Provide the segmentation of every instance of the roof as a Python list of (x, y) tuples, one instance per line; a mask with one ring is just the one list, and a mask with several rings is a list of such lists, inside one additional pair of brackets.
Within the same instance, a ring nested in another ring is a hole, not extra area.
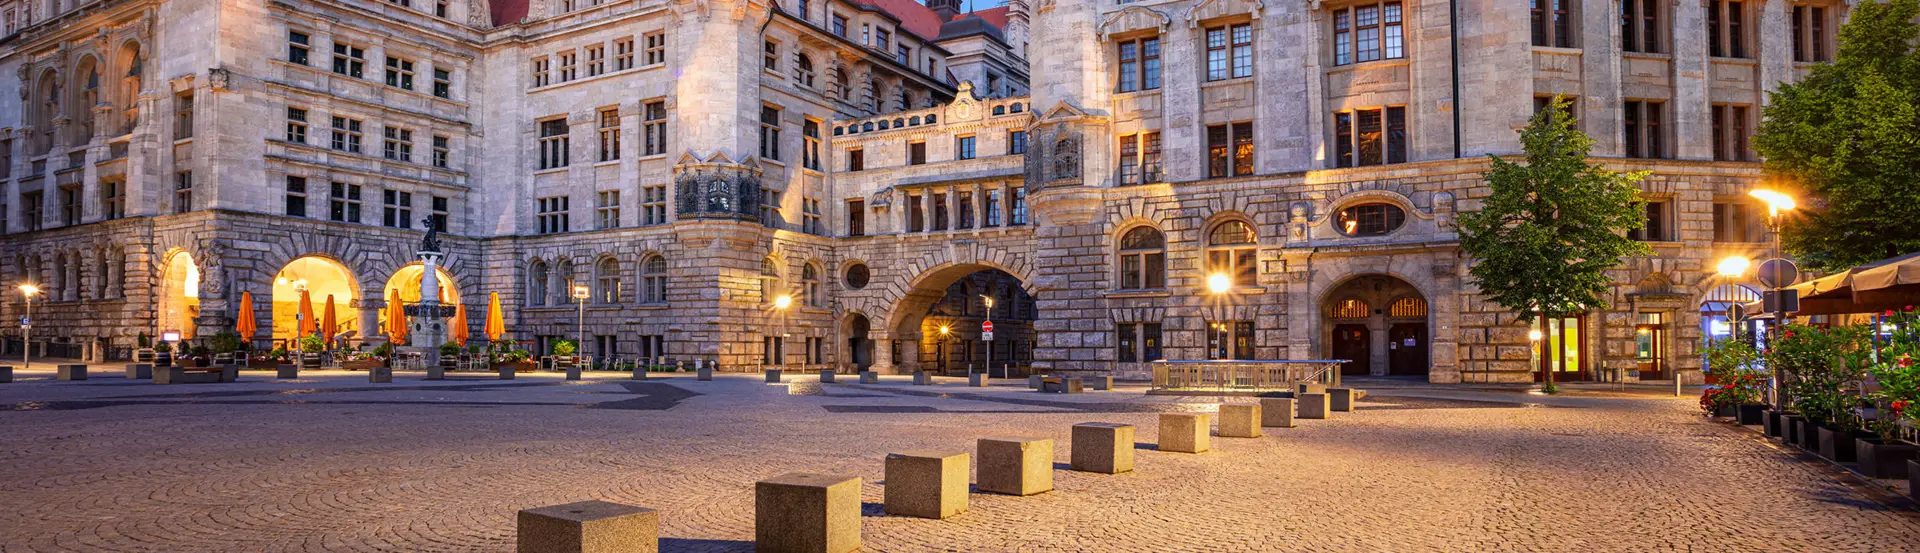
[(983, 18), (973, 14), (969, 14), (957, 18), (944, 24), (939, 35), (936, 40), (943, 41), (960, 38), (977, 34), (983, 34), (1005, 43), (1004, 34), (999, 27), (994, 26)]
[(938, 36), (943, 22), (932, 10), (917, 0), (864, 0), (870, 5), (884, 11), (900, 20), (902, 27), (917, 35), (930, 39)]
[(526, 17), (529, 12), (529, 6), (530, 0), (491, 0), (490, 5), (493, 25), (497, 27), (513, 24)]

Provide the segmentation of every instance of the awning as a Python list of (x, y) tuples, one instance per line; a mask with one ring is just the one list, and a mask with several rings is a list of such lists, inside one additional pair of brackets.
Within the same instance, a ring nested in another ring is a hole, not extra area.
[[(1851, 268), (1841, 272), (1821, 277), (1789, 287), (1799, 292), (1800, 306), (1795, 315), (1827, 315), (1881, 312), (1887, 310), (1896, 310), (1920, 303), (1920, 251)], [(1757, 310), (1761, 306), (1757, 303), (1749, 306), (1749, 310)]]

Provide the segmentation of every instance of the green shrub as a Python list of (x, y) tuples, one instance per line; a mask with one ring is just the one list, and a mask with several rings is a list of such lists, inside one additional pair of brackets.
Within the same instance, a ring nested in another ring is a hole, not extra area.
[(552, 350), (554, 355), (559, 356), (571, 356), (577, 351), (577, 347), (572, 341), (564, 340), (560, 340), (554, 344)]
[(462, 349), (458, 343), (448, 342), (439, 346), (439, 354), (445, 357), (452, 357), (460, 354)]
[(213, 353), (232, 353), (240, 350), (243, 344), (243, 341), (238, 333), (230, 331), (222, 331), (214, 335), (209, 341)]
[(308, 335), (299, 339), (299, 346), (303, 353), (322, 353), (325, 349), (325, 341), (320, 337), (316, 335)]

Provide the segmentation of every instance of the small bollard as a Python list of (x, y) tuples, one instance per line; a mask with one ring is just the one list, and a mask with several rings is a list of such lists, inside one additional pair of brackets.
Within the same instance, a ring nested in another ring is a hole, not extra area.
[(636, 365), (633, 369), (630, 379), (635, 380), (648, 380), (649, 372), (647, 365)]
[(1113, 386), (1113, 378), (1110, 376), (1097, 376), (1095, 377), (1087, 377), (1086, 382), (1091, 389), (1099, 391), (1111, 390)]
[(1135, 428), (1131, 425), (1115, 423), (1092, 422), (1076, 424), (1072, 427), (1070, 461), (1071, 468), (1076, 471), (1115, 474), (1127, 472), (1133, 470)]
[(969, 376), (969, 387), (987, 387), (989, 384), (989, 379), (986, 373), (971, 373)]
[(879, 375), (874, 371), (863, 371), (859, 373), (859, 384), (879, 384)]
[(516, 553), (658, 553), (658, 511), (638, 507), (601, 501), (585, 501), (576, 503), (523, 510), (518, 512), (516, 519), (517, 536)]
[(276, 369), (276, 377), (280, 379), (295, 379), (299, 378), (299, 368), (297, 364), (277, 364)]
[(913, 385), (932, 385), (934, 384), (932, 376), (930, 373), (923, 371), (915, 371), (913, 378)]
[(1218, 434), (1223, 437), (1248, 438), (1258, 438), (1262, 436), (1262, 406), (1258, 404), (1231, 404), (1220, 406), (1219, 415)]
[(800, 473), (790, 473), (755, 483), (755, 551), (765, 553), (845, 553), (859, 550), (861, 546), (861, 478), (852, 476)]
[(781, 383), (783, 380), (783, 371), (780, 369), (768, 369), (764, 371), (765, 382), (770, 384)]
[(426, 380), (445, 380), (445, 368), (438, 363), (427, 365), (426, 369), (427, 373)]
[(702, 365), (696, 368), (696, 381), (711, 381), (713, 378), (713, 369), (708, 366)]
[(14, 367), (10, 366), (0, 366), (0, 383), (12, 383), (14, 380)]
[(835, 383), (836, 372), (832, 369), (823, 369), (819, 371), (819, 383)]
[(1328, 395), (1324, 393), (1302, 393), (1296, 398), (1297, 416), (1301, 419), (1328, 419)]
[(1260, 402), (1261, 426), (1267, 427), (1294, 428), (1295, 399), (1290, 397), (1285, 398), (1262, 398)]
[(497, 367), (498, 377), (499, 380), (514, 380), (516, 375), (513, 366), (503, 364)]
[(1159, 451), (1190, 453), (1204, 453), (1210, 450), (1209, 429), (1209, 415), (1202, 413), (1161, 413), (1159, 417)]
[(1044, 376), (1035, 374), (1037, 375), (1029, 375), (1028, 380), (1028, 385), (1031, 390), (1041, 390), (1044, 382)]
[(1015, 437), (991, 437), (977, 439), (977, 488), (983, 492), (1025, 496), (1053, 490), (1053, 440)]
[(908, 451), (886, 455), (885, 463), (884, 511), (889, 514), (934, 519), (945, 519), (967, 511), (970, 464), (969, 454), (962, 452), (932, 451)]
[(566, 373), (565, 380), (582, 380), (582, 367), (575, 365), (566, 367), (565, 375)]
[(83, 381), (88, 380), (88, 373), (87, 366), (83, 364), (61, 364), (57, 366), (57, 380), (62, 381)]
[(1330, 400), (1330, 410), (1338, 412), (1350, 412), (1354, 410), (1355, 398), (1356, 394), (1354, 389), (1348, 388), (1329, 388), (1327, 392)]
[(130, 363), (125, 366), (125, 378), (130, 379), (152, 379), (153, 367), (151, 363)]
[(374, 367), (368, 370), (369, 383), (392, 383), (392, 367)]

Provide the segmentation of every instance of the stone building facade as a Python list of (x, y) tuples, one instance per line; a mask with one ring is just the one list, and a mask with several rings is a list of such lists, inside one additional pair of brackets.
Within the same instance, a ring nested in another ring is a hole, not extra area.
[[(1008, 361), (1040, 370), (1144, 376), (1152, 359), (1349, 357), (1351, 373), (1418, 375), (1437, 382), (1525, 381), (1554, 366), (1562, 378), (1592, 378), (1613, 367), (1699, 379), (1696, 343), (1713, 328), (1711, 300), (1747, 289), (1710, 274), (1719, 256), (1762, 251), (1767, 237), (1745, 192), (1761, 180), (1748, 140), (1769, 90), (1831, 56), (1847, 4), (1780, 0), (1607, 2), (1144, 0), (1018, 0), (972, 12), (955, 0), (285, 0), (240, 4), (203, 0), (102, 0), (0, 3), (0, 66), (18, 78), (0, 81), (0, 277), (49, 289), (36, 308), (36, 337), (127, 348), (138, 334), (231, 330), (242, 292), (254, 297), (260, 342), (284, 339), (300, 292), (337, 309), (349, 340), (381, 342), (379, 309), (420, 276), (411, 252), (428, 224), (443, 228), (451, 299), (468, 308), (476, 337), (489, 294), (501, 296), (512, 338), (543, 351), (553, 339), (579, 337), (594, 356), (700, 358), (743, 369), (774, 364), (904, 371)], [(1567, 95), (1602, 164), (1644, 171), (1655, 255), (1619, 266), (1611, 309), (1561, 321), (1525, 321), (1486, 302), (1470, 282), (1453, 220), (1485, 196), (1486, 156), (1517, 154), (1516, 130), (1550, 96)], [(998, 322), (994, 343), (979, 339), (984, 320)], [(13, 296), (0, 311), (14, 318), (23, 305)]]

